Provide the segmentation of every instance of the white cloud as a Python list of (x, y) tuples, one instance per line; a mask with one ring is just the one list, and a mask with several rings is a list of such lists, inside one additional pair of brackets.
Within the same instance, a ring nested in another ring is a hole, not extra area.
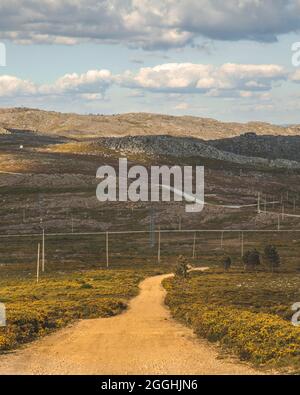
[(189, 108), (189, 104), (184, 102), (180, 102), (182, 103), (178, 103), (175, 107), (175, 109), (180, 110), (187, 110)]
[(50, 85), (44, 85), (39, 88), (39, 92), (42, 94), (91, 94), (104, 94), (107, 88), (112, 84), (113, 80), (111, 72), (108, 70), (91, 70), (86, 73), (80, 74), (74, 73), (65, 75), (59, 78), (54, 84)]
[[(73, 73), (67, 74), (59, 78), (51, 84), (38, 85), (33, 82), (6, 75), (0, 77), (0, 97), (24, 96), (41, 97), (46, 96), (79, 97), (85, 100), (93, 101), (103, 99), (106, 91), (114, 85), (131, 90), (132, 95), (139, 96), (145, 92), (164, 93), (182, 96), (180, 101), (185, 102), (182, 95), (189, 94), (201, 94), (213, 97), (232, 97), (249, 98), (254, 96), (263, 98), (271, 91), (274, 83), (282, 82), (288, 78), (288, 74), (283, 67), (276, 65), (260, 65), (226, 64), (218, 66), (188, 63), (168, 63), (150, 67), (144, 67), (135, 72), (127, 71), (118, 75), (114, 75), (108, 70), (91, 70), (82, 74)], [(296, 80), (296, 76), (292, 77)]]
[(74, 73), (65, 75), (56, 80), (53, 84), (47, 84), (39, 85), (27, 80), (23, 80), (14, 76), (4, 75), (0, 77), (0, 99), (10, 98), (31, 97), (38, 100), (44, 97), (65, 97), (78, 98), (83, 100), (90, 101), (103, 100), (106, 90), (110, 87), (113, 82), (113, 77), (110, 71), (106, 70), (91, 70), (86, 73), (80, 74)]
[(5, 75), (1, 75), (3, 76), (0, 76), (0, 97), (4, 97), (4, 96), (8, 97), (17, 96), (31, 96), (36, 94), (37, 92), (37, 88), (35, 84), (30, 81), (20, 79), (14, 76)]
[(198, 37), (222, 40), (253, 40), (267, 42), (276, 41), (279, 35), (291, 32), (297, 32), (300, 27), (300, 0), (294, 0), (175, 0), (59, 0), (1, 0), (0, 7), (0, 20), (1, 30), (0, 37), (23, 43), (40, 43), (73, 44), (87, 40), (96, 42), (123, 43), (130, 46), (139, 46), (147, 49), (160, 48), (180, 47), (190, 44)]
[(211, 96), (217, 96), (226, 93), (231, 95), (235, 91), (238, 95), (241, 91), (245, 92), (258, 91), (267, 91), (271, 89), (274, 82), (287, 79), (287, 73), (284, 68), (278, 65), (253, 65), (231, 64), (225, 64), (219, 67), (208, 65), (188, 63), (169, 63), (151, 67), (141, 68), (138, 72), (134, 73), (129, 71), (117, 77), (120, 84), (132, 88), (140, 88), (145, 90), (161, 92), (192, 93), (205, 93)]
[(156, 90), (160, 91), (169, 90), (179, 91), (183, 90), (194, 89), (199, 85), (199, 89), (201, 89), (201, 84), (206, 85), (210, 83), (209, 78), (212, 70), (212, 66), (206, 65), (187, 63), (169, 63), (151, 67), (141, 68), (138, 73), (135, 74), (129, 71), (120, 76), (119, 79), (120, 83), (130, 87), (138, 87), (151, 90)]
[(298, 83), (300, 83), (300, 69), (297, 70), (293, 73), (291, 74), (290, 79), (292, 81)]

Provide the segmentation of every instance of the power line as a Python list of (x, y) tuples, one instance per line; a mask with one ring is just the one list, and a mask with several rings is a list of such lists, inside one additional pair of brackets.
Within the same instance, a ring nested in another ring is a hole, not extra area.
[[(203, 229), (177, 230), (169, 229), (171, 230), (164, 229), (166, 230), (154, 230), (154, 234), (163, 233), (211, 233), (237, 233), (241, 232), (248, 233), (278, 233), (277, 229)], [(106, 231), (101, 232), (88, 232), (66, 233), (47, 233), (47, 237), (64, 236), (89, 236), (106, 235)], [(0, 235), (0, 238), (14, 238), (39, 237), (42, 235), (39, 233), (24, 234), (14, 234)], [(150, 232), (147, 230), (140, 230), (136, 231), (109, 231), (108, 233), (112, 235), (133, 234), (147, 234)], [(300, 232), (300, 229), (280, 229), (279, 232), (286, 233)]]

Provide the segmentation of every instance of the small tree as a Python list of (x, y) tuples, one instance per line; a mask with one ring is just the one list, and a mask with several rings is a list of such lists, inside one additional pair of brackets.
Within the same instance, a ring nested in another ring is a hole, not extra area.
[(254, 250), (247, 251), (244, 255), (242, 259), (245, 266), (245, 269), (248, 270), (252, 271), (260, 265), (260, 254), (256, 249), (252, 249)]
[(272, 245), (267, 245), (264, 250), (264, 259), (267, 264), (271, 267), (272, 272), (280, 266), (280, 262), (281, 262), (279, 254), (276, 247)]
[(178, 277), (184, 278), (186, 279), (188, 275), (188, 264), (187, 259), (183, 256), (179, 256), (177, 259), (177, 265), (175, 271), (175, 275)]
[(245, 269), (247, 268), (249, 260), (250, 251), (248, 251), (250, 250), (246, 251), (242, 257), (242, 261), (244, 265)]
[(221, 264), (225, 271), (228, 271), (230, 269), (232, 262), (231, 257), (229, 256), (223, 256), (221, 260)]

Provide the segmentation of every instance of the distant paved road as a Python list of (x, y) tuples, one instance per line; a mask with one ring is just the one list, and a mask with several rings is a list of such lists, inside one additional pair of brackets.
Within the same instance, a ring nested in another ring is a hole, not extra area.
[(25, 173), (20, 173), (12, 172), (4, 171), (0, 171), (0, 174), (6, 174), (21, 175), (25, 175)]

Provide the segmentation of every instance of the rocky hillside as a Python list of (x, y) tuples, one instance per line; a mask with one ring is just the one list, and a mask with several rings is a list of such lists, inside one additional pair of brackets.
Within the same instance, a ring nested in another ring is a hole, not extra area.
[(240, 155), (221, 150), (210, 145), (205, 141), (193, 138), (181, 138), (170, 136), (130, 136), (121, 138), (102, 138), (90, 144), (101, 147), (105, 146), (106, 148), (123, 153), (138, 154), (144, 154), (150, 156), (170, 156), (178, 158), (182, 158), (186, 157), (193, 158), (204, 158), (244, 165), (257, 166), (275, 168), (281, 168), (300, 169), (300, 162), (283, 159), (270, 159), (260, 158), (254, 155)]
[(300, 162), (300, 136), (278, 136), (258, 135), (254, 133), (247, 133), (240, 136), (229, 138), (207, 141), (210, 145), (221, 150), (245, 156), (254, 156), (271, 159), (279, 159), (277, 158), (292, 160)]
[(137, 113), (110, 116), (67, 114), (20, 108), (15, 109), (0, 109), (0, 134), (7, 144), (18, 149), (20, 144), (30, 147), (36, 146), (35, 141), (54, 146), (51, 150), (91, 154), (97, 154), (103, 147), (112, 150), (117, 151), (155, 156), (200, 157), (239, 164), (278, 168), (300, 168), (300, 125), (282, 127), (264, 123), (254, 122), (245, 124), (237, 123), (224, 123), (211, 119), (192, 117), (177, 117), (165, 115)]
[(53, 134), (70, 138), (83, 139), (114, 136), (155, 135), (167, 135), (199, 138), (205, 140), (219, 139), (237, 136), (250, 131), (257, 133), (259, 135), (272, 135), (276, 136), (281, 135), (289, 136), (300, 135), (300, 125), (282, 127), (270, 124), (258, 122), (252, 122), (244, 124), (240, 123), (229, 123), (219, 122), (213, 119), (193, 117), (189, 116), (177, 117), (165, 115), (142, 113), (131, 113), (127, 114), (106, 116), (102, 115), (89, 115), (67, 114), (23, 108), (17, 108), (13, 109), (0, 109), (0, 129), (11, 129), (28, 130), (44, 134)]

